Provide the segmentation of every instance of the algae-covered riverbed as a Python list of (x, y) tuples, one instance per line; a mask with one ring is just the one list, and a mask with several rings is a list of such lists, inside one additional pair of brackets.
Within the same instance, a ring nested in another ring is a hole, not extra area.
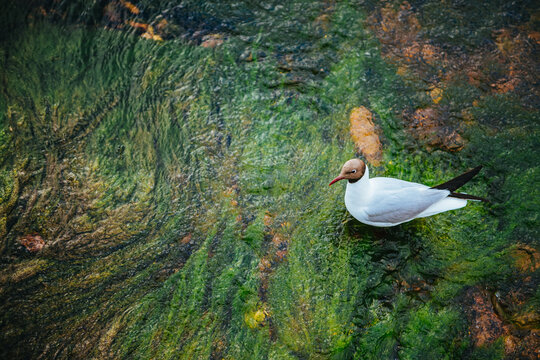
[[(0, 357), (6, 359), (536, 359), (540, 354), (540, 197), (540, 88), (539, 84), (540, 8), (535, 1), (253, 1), (3, 1), (0, 19)], [(480, 164), (484, 170), (462, 190), (489, 199), (490, 203), (470, 203), (464, 208), (385, 229), (363, 225), (349, 215), (343, 202), (344, 183), (328, 186), (346, 160), (358, 156), (368, 162), (371, 174), (436, 185)]]

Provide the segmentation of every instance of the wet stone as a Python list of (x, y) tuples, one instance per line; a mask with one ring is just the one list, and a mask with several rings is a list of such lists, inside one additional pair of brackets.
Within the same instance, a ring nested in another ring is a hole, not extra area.
[(511, 253), (511, 255), (515, 260), (517, 268), (522, 272), (531, 272), (537, 270), (540, 266), (540, 252), (531, 246), (522, 244), (516, 247)]
[(403, 117), (406, 121), (413, 136), (427, 145), (428, 149), (438, 148), (443, 150), (452, 152), (461, 150), (465, 146), (465, 141), (457, 131), (456, 129), (449, 125), (444, 125), (449, 121), (445, 121), (443, 113), (434, 108), (424, 108), (415, 110), (412, 114), (404, 110)]
[(358, 150), (362, 152), (362, 153), (371, 164), (375, 165), (379, 165), (382, 158), (382, 146), (373, 121), (373, 113), (365, 107), (361, 106), (353, 109), (350, 114), (349, 118), (350, 122), (350, 130), (351, 136)]
[(488, 296), (475, 286), (467, 291), (464, 303), (465, 307), (464, 310), (469, 322), (469, 331), (475, 346), (483, 346), (492, 343), (500, 337), (504, 333), (503, 324), (495, 312)]
[(210, 34), (202, 37), (202, 41), (200, 45), (201, 46), (207, 48), (214, 48), (219, 46), (223, 44), (224, 40), (224, 39), (223, 35), (219, 34)]
[(45, 242), (41, 236), (37, 234), (33, 234), (31, 235), (26, 235), (19, 238), (19, 240), (20, 244), (24, 246), (29, 252), (34, 253), (41, 251), (45, 245)]

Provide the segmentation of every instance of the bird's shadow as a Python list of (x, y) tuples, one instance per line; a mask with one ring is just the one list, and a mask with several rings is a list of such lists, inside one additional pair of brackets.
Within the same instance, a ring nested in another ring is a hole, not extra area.
[(349, 215), (344, 222), (344, 232), (351, 238), (360, 243), (369, 244), (369, 252), (372, 261), (379, 261), (390, 258), (405, 260), (421, 253), (424, 248), (422, 236), (420, 236), (420, 227), (425, 225), (425, 219), (416, 219), (411, 222), (391, 227), (376, 227), (364, 224), (358, 221)]

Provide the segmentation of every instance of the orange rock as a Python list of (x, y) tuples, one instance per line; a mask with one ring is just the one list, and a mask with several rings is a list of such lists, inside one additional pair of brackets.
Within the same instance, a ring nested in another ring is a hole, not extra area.
[(411, 124), (416, 128), (420, 127), (425, 129), (430, 130), (436, 126), (436, 120), (437, 116), (436, 111), (432, 108), (427, 108), (423, 109), (417, 109), (413, 115), (414, 122)]
[(275, 247), (279, 247), (284, 241), (280, 235), (279, 234), (275, 234), (272, 239), (272, 243)]
[(481, 346), (492, 343), (500, 337), (504, 333), (503, 324), (495, 312), (491, 303), (486, 295), (477, 288), (474, 288), (469, 291), (467, 295), (465, 312), (468, 318), (470, 326), (469, 330), (475, 346)]
[(537, 43), (535, 44), (540, 44), (540, 32), (535, 31), (531, 31), (533, 32), (528, 33), (527, 37), (535, 42)]
[(441, 114), (434, 108), (426, 108), (422, 109), (418, 109), (411, 115), (404, 114), (404, 118), (410, 122), (410, 129), (414, 137), (426, 142), (429, 147), (436, 147), (448, 151), (458, 151), (462, 149), (465, 143), (462, 137), (453, 129), (451, 127), (443, 126), (440, 119)]
[(146, 31), (148, 29), (148, 25), (146, 24), (133, 21), (129, 21), (129, 25), (131, 25), (133, 27), (141, 29)]
[(147, 31), (140, 36), (143, 38), (144, 38), (156, 41), (163, 41), (162, 37), (154, 32), (154, 30), (152, 26), (148, 25), (147, 27)]
[(405, 66), (399, 66), (396, 71), (397, 75), (398, 75), (403, 77), (407, 75), (409, 71), (407, 67)]
[(286, 258), (288, 251), (284, 250), (280, 250), (276, 252), (276, 256), (278, 260), (278, 261), (282, 261)]
[(273, 218), (271, 214), (267, 213), (266, 212), (263, 218), (263, 222), (265, 226), (268, 226), (272, 225), (273, 221)]
[(140, 13), (140, 10), (132, 3), (128, 1), (120, 0), (122, 1), (120, 1), (123, 6), (128, 9), (131, 13), (136, 15)]
[(514, 91), (516, 87), (520, 82), (519, 78), (511, 78), (510, 80), (506, 81), (501, 81), (491, 85), (495, 92), (503, 94), (512, 91)]
[(129, 21), (128, 24), (133, 27), (145, 31), (141, 36), (143, 38), (158, 41), (163, 41), (162, 37), (154, 32), (154, 28), (150, 25), (133, 21)]
[(202, 41), (201, 46), (207, 48), (214, 48), (223, 44), (224, 40), (222, 35), (220, 34), (211, 34), (203, 37)]
[(443, 89), (436, 87), (430, 91), (429, 94), (435, 104), (437, 104), (442, 100), (443, 96)]
[(420, 57), (421, 52), (421, 48), (419, 44), (415, 41), (413, 44), (403, 49), (403, 54), (406, 61), (411, 62), (414, 60), (418, 60)]
[(481, 73), (475, 70), (470, 70), (465, 74), (467, 75), (469, 84), (470, 84), (474, 86), (480, 86), (482, 77)]
[(262, 258), (259, 263), (259, 267), (258, 265), (259, 271), (266, 271), (270, 269), (271, 269), (271, 265), (270, 261), (265, 258)]
[(165, 31), (167, 27), (169, 24), (167, 20), (165, 19), (161, 19), (157, 25), (156, 24), (156, 29), (161, 32)]
[(494, 31), (495, 43), (499, 51), (504, 55), (508, 55), (514, 51), (516, 44), (515, 40), (508, 29), (499, 29), (501, 30)]
[(505, 353), (508, 359), (540, 359), (540, 334), (539, 330), (534, 329), (528, 332), (523, 332), (523, 330), (517, 331), (512, 331), (511, 327), (505, 325), (505, 330), (507, 333), (504, 338)]
[(374, 165), (379, 165), (382, 158), (382, 146), (378, 136), (376, 133), (375, 127), (372, 118), (374, 118), (372, 114), (366, 107), (363, 106), (352, 109), (350, 116), (350, 133), (355, 144), (359, 151), (361, 151), (368, 161)]
[(45, 243), (43, 239), (40, 235), (36, 234), (32, 234), (34, 235), (26, 235), (20, 238), (19, 239), (20, 244), (24, 246), (28, 251), (33, 252), (37, 252), (43, 249)]
[(190, 232), (189, 234), (185, 236), (181, 239), (181, 243), (183, 244), (187, 244), (191, 241), (192, 235)]
[(515, 260), (516, 265), (518, 269), (522, 272), (532, 272), (540, 267), (540, 255), (539, 251), (532, 247), (527, 245), (518, 245), (518, 247), (512, 251), (511, 255)]
[[(420, 23), (412, 11), (412, 7), (405, 1), (400, 7), (398, 12), (391, 3), (380, 9), (380, 13), (374, 14), (368, 18), (368, 23), (374, 30), (380, 41), (386, 44), (409, 44), (414, 42), (420, 29)], [(402, 53), (404, 50), (398, 50), (402, 56), (406, 55)]]
[(439, 58), (441, 51), (440, 49), (430, 44), (424, 44), (422, 48), (422, 58), (429, 64), (433, 64)]
[(469, 123), (474, 121), (474, 116), (469, 109), (462, 109), (461, 114), (462, 118), (467, 122), (469, 122)]
[(505, 352), (507, 355), (515, 352), (519, 343), (519, 339), (514, 336), (510, 335), (506, 336), (505, 335), (504, 342), (505, 348)]

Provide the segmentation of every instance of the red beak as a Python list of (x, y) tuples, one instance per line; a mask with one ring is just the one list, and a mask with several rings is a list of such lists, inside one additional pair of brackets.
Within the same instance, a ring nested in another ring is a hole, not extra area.
[(337, 177), (333, 180), (330, 182), (329, 186), (340, 180), (344, 179), (344, 177), (343, 176), (339, 176)]

